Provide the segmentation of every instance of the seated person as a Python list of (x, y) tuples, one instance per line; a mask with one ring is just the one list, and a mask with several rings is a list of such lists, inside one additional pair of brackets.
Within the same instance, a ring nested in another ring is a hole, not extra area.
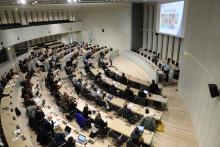
[(73, 76), (72, 81), (75, 86), (77, 82), (77, 80), (76, 75), (74, 73)]
[(95, 77), (95, 81), (97, 81), (101, 79), (101, 73), (99, 72)]
[(145, 106), (143, 107), (147, 106), (147, 99), (146, 98), (137, 96), (136, 98), (135, 96), (135, 100), (133, 102), (141, 106)]
[(93, 112), (89, 110), (88, 105), (89, 104), (86, 104), (83, 109), (83, 113), (82, 111), (83, 116), (87, 119), (89, 118), (89, 114), (91, 114)]
[(131, 110), (131, 108), (130, 110), (127, 106), (127, 103), (125, 103), (123, 107), (124, 108), (122, 108), (118, 111), (118, 115), (121, 116), (126, 119), (130, 122), (131, 122), (134, 116), (134, 115)]
[(43, 120), (41, 124), (42, 127), (46, 135), (47, 134), (55, 132), (54, 131), (54, 123), (51, 116), (48, 116), (48, 118)]
[(34, 129), (34, 123), (36, 120), (36, 109), (37, 107), (35, 103), (32, 105), (27, 106), (27, 112), (29, 123), (30, 128)]
[(79, 94), (81, 90), (82, 86), (81, 78), (80, 80), (79, 78), (75, 86), (75, 90), (77, 94)]
[(105, 70), (105, 75), (108, 77), (112, 76), (111, 75), (111, 71), (108, 69)]
[(146, 109), (145, 112), (145, 114), (142, 118), (140, 122), (141, 127), (142, 126), (144, 126), (145, 129), (150, 131), (154, 132), (156, 128), (156, 123), (155, 119), (150, 115), (152, 114), (149, 114), (149, 109)]
[(108, 63), (106, 62), (102, 62), (101, 67), (104, 71), (107, 67)]
[(62, 96), (62, 95), (59, 91), (58, 89), (54, 89), (56, 90), (52, 91), (53, 93), (51, 94), (53, 94), (56, 101), (60, 101)]
[(103, 129), (107, 126), (107, 122), (104, 122), (102, 118), (100, 113), (97, 113), (96, 118), (94, 120), (94, 124), (97, 129)]
[(144, 98), (146, 97), (146, 93), (145, 93), (143, 88), (138, 92), (138, 96)]
[(44, 117), (45, 115), (41, 108), (38, 106), (37, 105), (36, 110), (35, 116), (38, 121), (41, 121)]
[(62, 94), (62, 99), (60, 99), (64, 102), (67, 102), (68, 104), (69, 100), (69, 96), (65, 91), (63, 95)]
[(117, 89), (114, 84), (112, 84), (109, 89), (110, 91), (113, 95), (117, 95)]
[(69, 67), (65, 66), (65, 71), (67, 75), (68, 75), (72, 74), (72, 70), (71, 66), (67, 66)]
[(141, 146), (144, 140), (143, 137), (143, 133), (139, 131), (138, 127), (136, 127), (132, 133), (130, 137), (131, 137), (131, 139), (132, 143), (139, 147)]
[(134, 97), (133, 91), (131, 90), (129, 86), (128, 85), (124, 92), (125, 94), (125, 98), (129, 100), (127, 101), (133, 101)]
[(76, 146), (75, 143), (76, 142), (74, 138), (73, 140), (73, 137), (69, 137), (67, 141), (63, 146), (64, 147), (75, 147)]
[(160, 88), (159, 90), (158, 84), (155, 83), (155, 80), (152, 80), (152, 83), (150, 85), (149, 90), (151, 93), (158, 94), (160, 93)]
[(57, 127), (56, 129), (55, 127), (54, 134), (54, 140), (57, 146), (59, 146), (65, 143), (65, 135), (63, 130), (59, 127)]
[(125, 84), (127, 84), (127, 79), (124, 72), (123, 74), (122, 72), (122, 75), (120, 81)]
[(91, 89), (90, 93), (91, 91), (91, 96), (95, 98), (96, 100), (98, 96), (97, 92), (97, 88), (95, 87), (92, 89)]
[(82, 94), (87, 94), (89, 92), (87, 88), (88, 84), (88, 82), (86, 80), (85, 82), (82, 86), (81, 91)]
[(73, 112), (77, 110), (76, 107), (77, 107), (77, 103), (75, 99), (71, 98), (69, 100), (70, 102), (68, 104), (68, 112), (72, 114)]

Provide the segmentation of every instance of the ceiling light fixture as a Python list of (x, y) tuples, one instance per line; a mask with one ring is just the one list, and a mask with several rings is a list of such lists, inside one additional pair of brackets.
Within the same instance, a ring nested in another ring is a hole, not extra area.
[(71, 4), (72, 0), (67, 0), (69, 4), (70, 2)]
[(73, 0), (73, 2), (77, 2), (77, 0)]
[(20, 0), (21, 5), (22, 4), (26, 4), (26, 0)]

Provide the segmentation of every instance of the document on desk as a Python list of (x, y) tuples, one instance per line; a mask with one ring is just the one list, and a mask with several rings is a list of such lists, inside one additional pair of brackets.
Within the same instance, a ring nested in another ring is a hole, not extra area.
[(22, 132), (21, 131), (20, 129), (16, 129), (13, 133), (15, 134), (13, 135), (18, 135)]
[(12, 139), (13, 142), (18, 141), (16, 140), (20, 139), (20, 137), (16, 137)]
[(3, 93), (5, 94), (9, 94), (11, 90), (11, 87), (9, 85), (7, 88), (6, 86)]
[(129, 103), (128, 106), (128, 108), (132, 109), (134, 106), (132, 103)]
[(54, 127), (56, 127), (60, 125), (62, 121), (60, 120), (56, 120), (54, 121), (53, 119), (54, 125)]

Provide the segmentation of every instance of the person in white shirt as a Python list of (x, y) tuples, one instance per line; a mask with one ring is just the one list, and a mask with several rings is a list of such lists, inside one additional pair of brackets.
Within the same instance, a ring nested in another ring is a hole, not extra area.
[(169, 80), (169, 73), (171, 66), (169, 62), (169, 61), (165, 64), (164, 68), (164, 72), (166, 77), (165, 80), (167, 83)]
[(73, 75), (72, 81), (75, 86), (77, 83), (77, 79), (75, 75)]

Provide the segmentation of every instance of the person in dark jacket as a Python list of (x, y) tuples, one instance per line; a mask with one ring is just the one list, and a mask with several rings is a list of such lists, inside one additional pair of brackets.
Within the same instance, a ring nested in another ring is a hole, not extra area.
[(143, 88), (138, 92), (138, 96), (144, 98), (146, 97), (146, 95)]
[(75, 139), (74, 141), (73, 137), (69, 137), (67, 142), (65, 143), (63, 147), (75, 147)]
[(98, 112), (94, 121), (95, 127), (99, 129), (102, 129), (106, 127), (107, 125), (107, 123), (103, 121), (102, 117), (101, 119), (101, 114), (99, 113)]
[(122, 108), (118, 111), (118, 115), (121, 116), (129, 121), (129, 122), (133, 119), (134, 115), (131, 110), (131, 108), (130, 110), (127, 106), (127, 103), (125, 103), (123, 108)]
[(143, 137), (143, 133), (139, 131), (138, 127), (136, 127), (132, 133), (130, 137), (131, 137), (132, 142), (137, 146), (140, 147), (142, 144), (144, 140)]
[(93, 113), (89, 110), (88, 105), (87, 103), (84, 107), (83, 112), (84, 113), (82, 113), (85, 118), (88, 119), (89, 118), (89, 114)]
[(134, 97), (133, 91), (131, 90), (129, 86), (128, 85), (124, 92), (125, 94), (125, 98), (129, 101), (133, 101)]
[(123, 84), (127, 84), (127, 76), (126, 78), (125, 73), (122, 73), (122, 76), (120, 80)]
[(152, 84), (151, 82), (149, 89), (150, 87), (150, 92), (155, 94), (159, 94), (160, 92), (160, 88), (159, 90), (158, 84), (155, 83), (155, 80), (152, 80)]

